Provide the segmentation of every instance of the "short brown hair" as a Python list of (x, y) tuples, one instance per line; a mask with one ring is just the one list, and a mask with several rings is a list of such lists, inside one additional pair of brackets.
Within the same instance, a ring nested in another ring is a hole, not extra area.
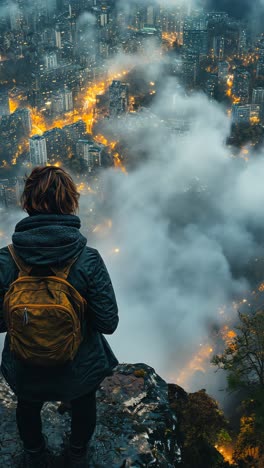
[(30, 175), (26, 178), (24, 190), (21, 199), (21, 205), (24, 211), (25, 211), (30, 215), (41, 213), (66, 214), (74, 214), (78, 209), (78, 202), (80, 195), (77, 191), (77, 188), (70, 175), (61, 168), (54, 166), (37, 166), (32, 171)]

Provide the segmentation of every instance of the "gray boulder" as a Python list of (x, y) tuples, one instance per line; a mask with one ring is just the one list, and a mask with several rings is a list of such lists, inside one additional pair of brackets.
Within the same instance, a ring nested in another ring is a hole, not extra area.
[[(177, 441), (177, 418), (170, 406), (168, 398), (168, 384), (156, 374), (154, 369), (144, 364), (121, 364), (116, 369), (113, 376), (106, 378), (102, 383), (97, 395), (98, 406), (96, 431), (92, 439), (88, 456), (87, 466), (94, 467), (120, 468), (124, 467), (159, 467), (170, 468), (178, 465), (181, 460), (181, 453)], [(22, 447), (17, 434), (15, 419), (15, 406), (16, 398), (0, 375), (0, 465), (9, 468), (19, 466), (22, 451)], [(43, 429), (48, 438), (50, 448), (53, 455), (53, 466), (59, 467), (63, 466), (63, 453), (70, 430), (70, 411), (59, 403), (45, 403), (42, 411)]]

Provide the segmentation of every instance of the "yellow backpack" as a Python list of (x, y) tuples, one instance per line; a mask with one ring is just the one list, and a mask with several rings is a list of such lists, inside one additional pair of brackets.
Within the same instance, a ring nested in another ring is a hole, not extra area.
[(5, 319), (10, 340), (10, 348), (16, 358), (33, 365), (44, 366), (60, 365), (74, 359), (82, 339), (82, 323), (87, 304), (85, 299), (78, 292), (67, 280), (70, 269), (76, 259), (71, 260), (62, 270), (52, 267), (53, 276), (30, 276), (33, 267), (25, 263), (16, 255), (13, 245), (8, 245), (9, 250), (19, 270), (18, 279), (13, 282), (5, 295), (3, 307)]

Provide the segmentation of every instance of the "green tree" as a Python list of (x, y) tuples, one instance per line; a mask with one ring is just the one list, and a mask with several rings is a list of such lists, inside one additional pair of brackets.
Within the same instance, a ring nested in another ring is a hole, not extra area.
[(228, 378), (229, 388), (235, 390), (245, 388), (251, 392), (260, 389), (264, 390), (264, 311), (259, 311), (250, 315), (239, 313), (240, 324), (236, 327), (237, 334), (227, 347), (222, 354), (214, 356), (212, 362), (217, 366), (228, 371)]
[(231, 439), (228, 433), (228, 423), (225, 418), (216, 401), (207, 394), (205, 390), (201, 390), (184, 396), (186, 398), (178, 398), (171, 404), (177, 415), (182, 442), (183, 464), (184, 468), (217, 468), (229, 467), (229, 463), (225, 462), (220, 450), (220, 445), (223, 447), (229, 444)]
[(241, 413), (240, 426), (240, 431), (236, 443), (234, 458), (240, 467), (255, 468), (262, 466), (257, 464), (264, 456), (264, 314), (263, 310), (259, 310), (248, 315), (239, 313), (239, 324), (236, 328), (237, 334), (228, 345), (222, 354), (214, 356), (212, 362), (220, 368), (225, 369), (228, 373), (228, 385), (230, 390), (237, 391), (239, 396), (243, 395), (243, 400), (240, 409)]

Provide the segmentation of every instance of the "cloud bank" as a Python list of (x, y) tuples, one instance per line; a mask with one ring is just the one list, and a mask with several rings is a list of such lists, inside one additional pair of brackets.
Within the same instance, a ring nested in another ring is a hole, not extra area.
[[(177, 92), (177, 83), (173, 80), (168, 80), (151, 108), (151, 113), (144, 111), (138, 116), (132, 116), (111, 125), (115, 133), (122, 137), (130, 148), (130, 158), (135, 158), (135, 164), (127, 176), (111, 171), (105, 173), (105, 183), (108, 200), (99, 208), (105, 211), (105, 217), (111, 217), (114, 225), (106, 238), (97, 241), (111, 271), (120, 309), (120, 327), (111, 341), (121, 361), (144, 361), (156, 368), (166, 379), (175, 380), (202, 344), (214, 342), (210, 328), (214, 323), (220, 326), (235, 315), (231, 305), (234, 300), (241, 300), (254, 282), (248, 267), (263, 255), (263, 236), (264, 232), (263, 211), (264, 188), (263, 184), (264, 164), (263, 153), (253, 157), (247, 162), (233, 158), (225, 143), (230, 130), (230, 121), (220, 105), (208, 101), (204, 95), (198, 94), (187, 97), (183, 92)], [(170, 129), (173, 118), (176, 122), (189, 120), (190, 130), (185, 136), (180, 137)], [(209, 374), (204, 379), (204, 386), (212, 384)], [(218, 313), (224, 305), (227, 311), (224, 316)]]

